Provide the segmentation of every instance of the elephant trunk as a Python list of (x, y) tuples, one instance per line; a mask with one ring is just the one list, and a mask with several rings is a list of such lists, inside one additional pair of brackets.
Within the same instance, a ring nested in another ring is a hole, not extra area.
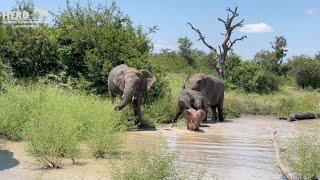
[(122, 102), (117, 106), (120, 110), (127, 106), (131, 101), (133, 96), (130, 94), (124, 94), (123, 97)]
[(136, 88), (135, 85), (136, 85), (135, 81), (128, 81), (130, 82), (126, 82), (123, 93), (122, 102), (117, 106), (119, 109), (123, 109), (125, 107), (131, 102), (133, 97), (135, 93)]

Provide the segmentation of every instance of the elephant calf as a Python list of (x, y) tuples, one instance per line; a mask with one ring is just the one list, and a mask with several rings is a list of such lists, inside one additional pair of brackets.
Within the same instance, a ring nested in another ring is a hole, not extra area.
[(188, 88), (199, 92), (208, 100), (208, 104), (211, 109), (213, 114), (212, 117), (212, 121), (216, 121), (217, 119), (217, 112), (218, 114), (219, 121), (224, 121), (223, 113), (224, 93), (224, 86), (222, 81), (221, 81), (217, 78), (213, 76), (201, 74), (195, 74), (190, 77), (187, 82), (184, 88)]
[(117, 95), (122, 96), (122, 102), (115, 107), (116, 110), (121, 110), (125, 107), (132, 102), (134, 106), (134, 110), (136, 118), (136, 124), (140, 123), (142, 118), (141, 111), (142, 96), (144, 92), (147, 92), (152, 86), (156, 79), (152, 73), (144, 69), (138, 70), (134, 68), (128, 66), (124, 64), (114, 67), (110, 72), (108, 78), (108, 88), (109, 94), (113, 101)]
[(177, 120), (183, 112), (184, 110), (193, 108), (194, 109), (198, 110), (201, 109), (207, 112), (208, 105), (206, 98), (199, 92), (194, 90), (188, 89), (184, 89), (180, 94), (179, 98), (178, 107), (177, 105), (176, 115), (174, 119), (174, 122), (178, 121)]
[(185, 122), (188, 130), (193, 131), (199, 131), (199, 126), (200, 128), (201, 123), (206, 117), (206, 113), (203, 109), (197, 110), (191, 108), (186, 110), (183, 113), (183, 117), (185, 118)]

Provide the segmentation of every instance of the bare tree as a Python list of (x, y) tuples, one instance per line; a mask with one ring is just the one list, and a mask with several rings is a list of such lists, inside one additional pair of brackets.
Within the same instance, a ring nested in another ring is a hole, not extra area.
[(244, 19), (243, 19), (237, 23), (234, 24), (233, 22), (239, 15), (238, 11), (238, 7), (236, 7), (233, 11), (232, 9), (228, 7), (227, 10), (228, 13), (226, 21), (220, 18), (217, 19), (224, 24), (225, 28), (225, 33), (221, 33), (225, 38), (221, 45), (218, 45), (218, 47), (219, 53), (216, 48), (209, 44), (205, 39), (205, 38), (199, 29), (195, 28), (191, 23), (187, 23), (191, 28), (193, 30), (198, 34), (199, 38), (200, 41), (205, 45), (217, 56), (217, 60), (216, 69), (222, 78), (224, 78), (224, 69), (225, 63), (228, 53), (232, 48), (237, 41), (241, 41), (248, 37), (245, 35), (239, 38), (237, 38), (233, 40), (231, 38), (232, 34), (235, 29), (243, 26)]

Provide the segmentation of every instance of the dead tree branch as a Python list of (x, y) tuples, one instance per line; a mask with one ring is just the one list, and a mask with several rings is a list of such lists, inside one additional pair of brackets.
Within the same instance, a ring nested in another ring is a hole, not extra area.
[(244, 19), (241, 20), (237, 23), (233, 24), (234, 21), (239, 15), (237, 6), (234, 10), (228, 7), (226, 11), (228, 12), (226, 20), (222, 19), (223, 18), (218, 18), (218, 21), (222, 22), (224, 24), (225, 28), (225, 32), (220, 34), (225, 37), (223, 42), (219, 45), (218, 46), (219, 54), (217, 50), (217, 49), (212, 46), (206, 42), (205, 38), (199, 29), (195, 28), (191, 23), (188, 23), (192, 30), (196, 32), (198, 34), (199, 38), (202, 42), (205, 45), (216, 54), (217, 54), (218, 58), (218, 59), (216, 63), (216, 69), (218, 69), (218, 71), (221, 77), (224, 78), (224, 69), (225, 63), (228, 53), (232, 48), (235, 44), (236, 42), (241, 41), (242, 41), (247, 38), (247, 35), (242, 36), (242, 37), (231, 40), (231, 38), (232, 34), (235, 29), (243, 26), (244, 20)]

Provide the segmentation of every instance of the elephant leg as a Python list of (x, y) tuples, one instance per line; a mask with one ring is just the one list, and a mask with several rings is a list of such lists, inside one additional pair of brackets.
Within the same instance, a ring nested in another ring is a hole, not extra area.
[(179, 104), (176, 110), (176, 114), (174, 119), (173, 120), (174, 123), (178, 122), (177, 121), (177, 120), (183, 112), (183, 109)]
[(133, 102), (134, 111), (135, 117), (136, 119), (135, 124), (140, 124), (142, 119), (141, 107), (141, 103), (140, 98), (138, 99), (134, 99)]
[(222, 106), (219, 105), (217, 108), (218, 108), (218, 111), (219, 121), (222, 122), (224, 121), (223, 113), (223, 109)]
[(206, 114), (202, 122), (206, 124), (208, 121), (207, 122), (208, 114), (208, 110), (206, 109), (204, 109), (204, 111)]
[(218, 122), (217, 121), (217, 115), (216, 108), (218, 107), (214, 106), (211, 106), (212, 116), (211, 121), (212, 119), (212, 123)]

